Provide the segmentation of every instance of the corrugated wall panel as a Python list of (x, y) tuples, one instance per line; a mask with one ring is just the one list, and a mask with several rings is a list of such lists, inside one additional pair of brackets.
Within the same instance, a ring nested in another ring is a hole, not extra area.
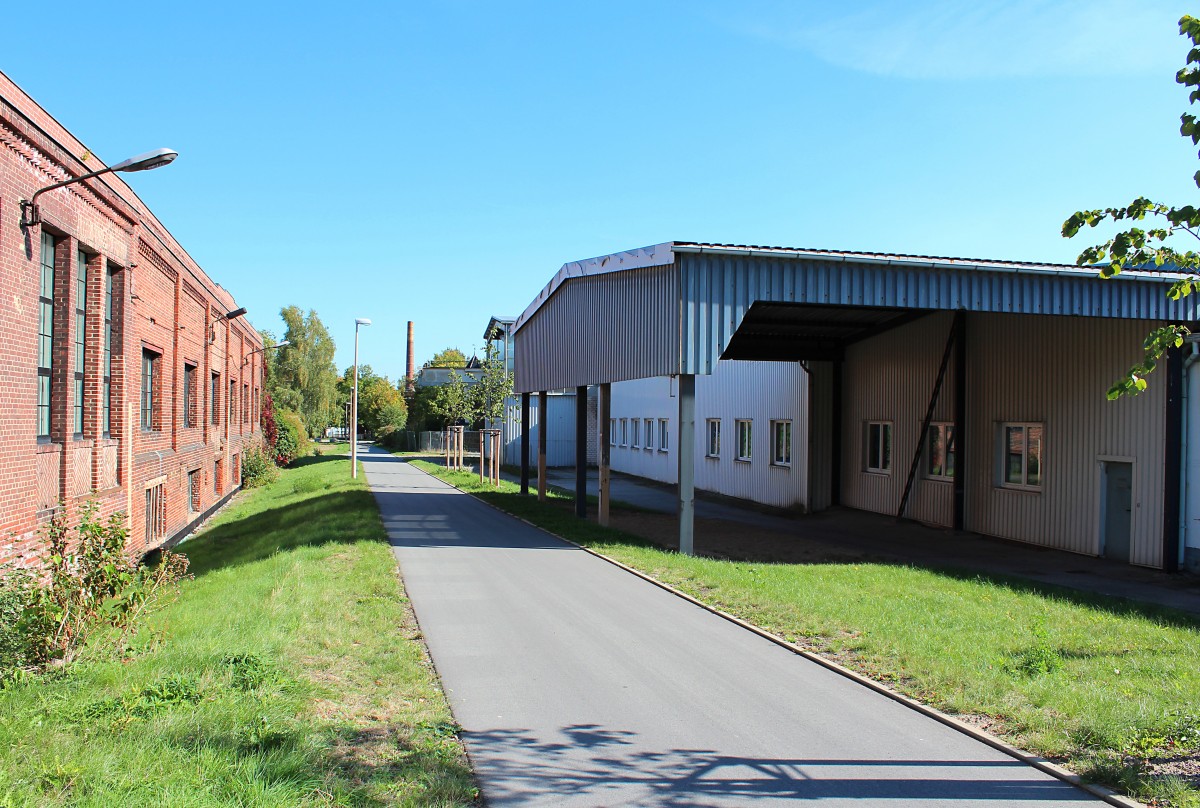
[[(1140, 357), (1139, 347), (1150, 325), (1145, 322), (986, 315), (974, 315), (967, 320), (971, 359), (968, 373), (969, 446), (975, 454), (968, 478), (968, 528), (980, 532), (1088, 554), (1099, 553), (1101, 458), (1128, 458), (1133, 464), (1132, 563), (1161, 567), (1164, 474), (1165, 380), (1158, 378), (1137, 398), (1107, 401), (1105, 390)], [(1041, 494), (1016, 491), (997, 486), (998, 425), (1010, 419), (1045, 422), (1045, 479)]]
[[(808, 471), (806, 459), (807, 376), (798, 362), (771, 362), (720, 361), (712, 375), (697, 378), (696, 485), (699, 489), (779, 507), (807, 507)], [(611, 413), (616, 422), (617, 444), (611, 450), (612, 468), (618, 471), (670, 483), (677, 481), (676, 436), (678, 407), (675, 382), (665, 377), (614, 384)], [(772, 465), (771, 421), (789, 419), (792, 423), (793, 458), (791, 467)], [(659, 418), (668, 418), (672, 441), (666, 452), (659, 451), (657, 439), (647, 450), (644, 430), (647, 417), (656, 429)], [(735, 460), (737, 440), (736, 422), (739, 418), (752, 421), (752, 449), (750, 462)], [(721, 420), (721, 450), (719, 458), (707, 458), (707, 419)], [(637, 418), (641, 426), (640, 448), (620, 444), (620, 423)]]
[[(547, 400), (548, 420), (547, 463), (550, 467), (574, 466), (575, 397), (573, 393), (548, 395)], [(521, 425), (520, 396), (506, 400), (504, 431), (503, 463), (519, 467)], [(530, 412), (531, 433), (530, 438), (530, 463), (536, 469), (537, 460), (540, 411), (538, 405), (538, 396), (532, 394)]]
[(677, 269), (672, 265), (575, 278), (563, 284), (515, 335), (515, 392), (534, 392), (678, 373), (679, 355), (679, 290)]
[[(953, 318), (949, 313), (937, 313), (852, 346), (846, 352), (843, 375), (843, 414), (842, 505), (894, 515), (899, 505), (913, 455), (921, 439), (920, 428), (933, 389)], [(905, 516), (925, 523), (948, 526), (952, 523), (953, 483), (928, 479), (920, 472), (916, 478)], [(865, 471), (865, 435), (868, 421), (892, 422), (892, 458), (890, 474)], [(953, 375), (948, 371), (934, 413), (934, 421), (951, 421), (953, 414)]]
[(1172, 301), (1164, 295), (1169, 281), (1155, 282), (1119, 277), (1106, 281), (1090, 275), (1040, 273), (925, 266), (895, 266), (882, 263), (829, 261), (771, 256), (750, 256), (679, 252), (676, 259), (679, 267), (682, 298), (682, 372), (709, 374), (753, 301), (765, 301), (946, 310), (964, 309), (992, 313), (1015, 312), (1093, 317), (1191, 321), (1200, 318), (1200, 299), (1194, 296)]
[[(1109, 402), (1105, 390), (1139, 357), (1141, 341), (1155, 322), (992, 314), (970, 314), (967, 320), (967, 529), (981, 533), (1087, 554), (1099, 553), (1101, 460), (1126, 459), (1133, 463), (1132, 563), (1160, 567), (1163, 517), (1165, 381), (1158, 379), (1140, 397)], [(895, 513), (953, 315), (937, 314), (853, 346), (847, 353), (844, 373), (842, 502), (846, 505), (884, 513)], [(1044, 423), (1043, 485), (1040, 491), (1016, 490), (999, 485), (1001, 425), (1006, 422)], [(926, 522), (948, 526), (952, 518), (952, 484), (918, 477), (906, 515)], [(864, 471), (863, 436), (869, 419), (893, 422), (893, 470), (889, 476)], [(951, 421), (953, 413), (952, 365), (934, 419)]]

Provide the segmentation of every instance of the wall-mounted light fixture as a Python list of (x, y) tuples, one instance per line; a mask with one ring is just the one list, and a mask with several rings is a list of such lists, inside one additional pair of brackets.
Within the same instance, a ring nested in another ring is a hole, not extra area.
[(290, 341), (285, 340), (272, 346), (265, 346), (262, 348), (256, 349), (246, 354), (243, 358), (243, 366), (249, 365), (250, 357), (258, 353), (270, 350), (276, 350), (291, 346)]
[[(223, 320), (227, 322), (247, 314), (247, 309), (242, 307), (223, 314), (218, 312), (215, 316), (217, 321)], [(210, 335), (209, 344), (215, 343), (216, 339), (215, 322), (210, 327)]]
[(30, 227), (41, 223), (40, 211), (37, 205), (37, 199), (42, 193), (108, 173), (113, 172), (134, 172), (154, 169), (170, 163), (178, 156), (178, 152), (168, 148), (161, 148), (125, 160), (108, 167), (44, 187), (36, 191), (30, 200), (20, 200), (21, 216), (20, 224), (22, 228)]

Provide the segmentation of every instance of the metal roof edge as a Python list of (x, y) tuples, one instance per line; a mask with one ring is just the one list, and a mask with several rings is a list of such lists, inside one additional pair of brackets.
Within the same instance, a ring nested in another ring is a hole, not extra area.
[[(846, 263), (882, 264), (887, 266), (980, 271), (1067, 276), (1098, 276), (1099, 267), (1059, 264), (958, 259), (883, 254), (855, 253), (797, 248), (742, 247), (732, 245), (714, 245), (675, 242), (673, 246), (674, 253), (733, 255), (751, 257), (804, 257)], [(1175, 273), (1126, 269), (1109, 280), (1175, 281), (1190, 276), (1185, 273)]]
[(514, 334), (520, 331), (529, 320), (563, 283), (571, 279), (650, 267), (673, 264), (676, 242), (665, 242), (649, 246), (567, 263), (563, 265), (551, 280), (525, 309), (517, 320), (513, 330)]

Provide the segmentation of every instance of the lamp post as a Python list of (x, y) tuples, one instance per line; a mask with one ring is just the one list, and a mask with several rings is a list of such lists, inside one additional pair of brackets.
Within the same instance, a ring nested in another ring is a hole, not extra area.
[(177, 151), (167, 148), (160, 148), (122, 161), (111, 166), (73, 178), (49, 185), (36, 191), (29, 200), (20, 200), (21, 218), (21, 227), (29, 227), (41, 223), (40, 212), (36, 203), (39, 196), (45, 192), (112, 172), (133, 172), (153, 169), (171, 163), (178, 155)]
[(354, 378), (352, 397), (351, 438), (352, 479), (357, 477), (357, 420), (358, 398), (358, 359), (359, 327), (371, 325), (371, 320), (366, 318), (356, 318), (355, 323)]

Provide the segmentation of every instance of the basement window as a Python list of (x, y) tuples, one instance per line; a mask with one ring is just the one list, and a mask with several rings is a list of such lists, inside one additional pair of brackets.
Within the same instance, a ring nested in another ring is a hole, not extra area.
[(880, 421), (869, 421), (864, 424), (865, 449), (864, 465), (865, 471), (872, 473), (891, 474), (892, 423)]

